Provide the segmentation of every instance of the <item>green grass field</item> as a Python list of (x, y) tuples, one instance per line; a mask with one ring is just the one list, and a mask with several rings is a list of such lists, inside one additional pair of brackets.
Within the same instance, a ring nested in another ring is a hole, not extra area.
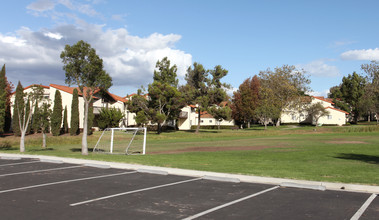
[[(82, 156), (80, 152), (81, 136), (72, 137), (67, 135), (56, 137), (48, 136), (48, 149), (41, 149), (41, 134), (26, 136), (26, 154), (52, 155), (57, 156), (150, 165), (230, 173), (275, 177), (320, 181), (352, 183), (379, 185), (379, 126), (358, 125), (360, 126), (334, 127), (321, 127), (314, 131), (314, 127), (305, 127), (283, 126), (277, 128), (271, 127), (266, 132), (260, 127), (242, 130), (204, 130), (198, 134), (183, 131), (167, 132), (161, 134), (149, 133), (147, 137), (147, 155), (141, 156), (111, 155), (92, 153), (87, 156)], [(0, 138), (0, 151), (6, 153), (18, 153), (19, 138), (9, 136)], [(101, 132), (97, 132), (89, 138), (89, 148), (93, 148)]]

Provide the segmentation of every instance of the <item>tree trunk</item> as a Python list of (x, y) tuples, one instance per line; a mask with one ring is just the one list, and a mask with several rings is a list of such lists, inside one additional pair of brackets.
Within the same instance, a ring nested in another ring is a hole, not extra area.
[(86, 100), (85, 99), (84, 114), (83, 128), (82, 145), (82, 150), (81, 148), (82, 155), (88, 155), (87, 135), (88, 127), (88, 118), (89, 102)]
[(276, 127), (279, 127), (280, 125), (280, 119), (279, 117), (276, 123)]
[(250, 121), (248, 121), (248, 128), (250, 128)]
[(201, 117), (200, 108), (198, 108), (198, 124), (195, 132), (196, 134), (199, 133), (200, 127), (201, 118), (199, 117)]
[(45, 149), (47, 145), (46, 144), (46, 134), (43, 130), (42, 132), (43, 140), (42, 144), (42, 148), (44, 148)]
[(25, 152), (25, 141), (26, 129), (22, 131), (21, 131), (20, 146), (20, 152)]
[(162, 130), (162, 126), (161, 123), (158, 122), (157, 133), (157, 134), (161, 134)]
[(371, 118), (371, 112), (368, 112), (368, 122), (370, 122)]

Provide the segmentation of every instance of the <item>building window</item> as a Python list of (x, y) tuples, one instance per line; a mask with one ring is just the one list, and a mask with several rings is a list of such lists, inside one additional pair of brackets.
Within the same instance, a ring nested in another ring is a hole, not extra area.
[(331, 120), (332, 119), (332, 115), (328, 115), (328, 120)]
[(296, 115), (292, 115), (292, 120), (296, 120)]
[(202, 123), (205, 121), (201, 120), (201, 124)]

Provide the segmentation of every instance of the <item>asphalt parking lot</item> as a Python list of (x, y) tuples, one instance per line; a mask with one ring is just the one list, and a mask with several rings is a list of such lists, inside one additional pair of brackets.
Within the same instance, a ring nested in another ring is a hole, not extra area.
[(207, 178), (172, 175), (161, 175), (166, 173), (118, 169), (88, 164), (73, 164), (56, 161), (42, 161), (31, 158), (13, 158), (1, 157), (0, 162), (0, 219), (334, 219), (379, 219), (379, 199), (376, 194), (327, 190), (323, 191), (319, 190), (285, 187), (275, 185), (250, 183)]

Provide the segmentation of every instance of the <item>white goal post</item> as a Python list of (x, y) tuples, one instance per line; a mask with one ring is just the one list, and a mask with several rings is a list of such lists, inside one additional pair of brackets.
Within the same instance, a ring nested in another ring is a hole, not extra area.
[(102, 153), (117, 154), (124, 154), (131, 155), (140, 154), (144, 155), (146, 152), (146, 138), (147, 128), (108, 128), (103, 131), (96, 144), (92, 152)]

